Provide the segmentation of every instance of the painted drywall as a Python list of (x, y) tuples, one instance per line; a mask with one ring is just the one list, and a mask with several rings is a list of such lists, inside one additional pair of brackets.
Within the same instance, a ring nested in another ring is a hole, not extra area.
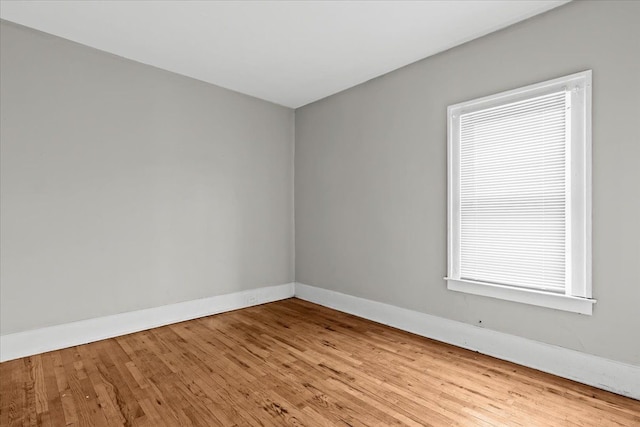
[[(295, 191), (296, 281), (302, 283), (463, 322), (627, 363), (640, 364), (640, 190), (640, 126), (640, 43), (640, 2), (574, 2), (296, 110)], [(446, 274), (447, 223), (446, 188), (446, 109), (448, 105), (588, 69), (593, 69), (593, 293), (598, 302), (590, 316), (448, 291), (443, 278)]]
[(1, 138), (1, 334), (5, 334), (289, 282), (293, 281), (293, 110), (121, 58), (7, 22), (0, 23)]

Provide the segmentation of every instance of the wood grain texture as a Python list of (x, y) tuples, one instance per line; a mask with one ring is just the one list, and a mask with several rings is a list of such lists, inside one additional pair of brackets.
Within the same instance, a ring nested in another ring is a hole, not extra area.
[(287, 300), (203, 318), (84, 345), (0, 363), (0, 425), (87, 426), (392, 426), (458, 425), (473, 426), (640, 426), (640, 402), (521, 366), (428, 339), (296, 299)]

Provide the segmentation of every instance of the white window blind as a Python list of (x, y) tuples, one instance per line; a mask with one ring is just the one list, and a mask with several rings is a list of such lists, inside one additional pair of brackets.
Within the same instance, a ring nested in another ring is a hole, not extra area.
[(587, 314), (591, 314), (594, 301), (591, 297), (591, 70), (453, 105), (448, 107), (448, 267), (447, 287), (451, 290)]
[(566, 164), (567, 114), (570, 100), (565, 90), (460, 116), (460, 212), (461, 234), (460, 260), (461, 278), (479, 281), (540, 289), (564, 293), (565, 289)]

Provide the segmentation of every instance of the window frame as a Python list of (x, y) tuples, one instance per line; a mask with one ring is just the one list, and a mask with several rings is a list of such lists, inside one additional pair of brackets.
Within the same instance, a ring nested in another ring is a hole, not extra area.
[[(450, 290), (591, 315), (593, 306), (596, 300), (592, 299), (591, 255), (591, 124), (592, 70), (581, 72), (449, 106), (447, 110), (448, 200), (448, 219), (447, 286)], [(566, 271), (567, 281), (564, 294), (526, 288), (460, 279), (460, 115), (483, 110), (556, 92), (566, 90), (570, 106), (567, 110), (568, 125), (566, 158), (567, 182), (567, 211)]]

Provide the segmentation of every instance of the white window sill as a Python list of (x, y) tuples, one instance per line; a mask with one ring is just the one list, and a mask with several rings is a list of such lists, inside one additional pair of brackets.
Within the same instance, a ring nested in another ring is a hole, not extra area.
[(592, 315), (593, 304), (595, 304), (596, 300), (565, 295), (541, 291), (484, 283), (464, 280), (445, 278), (449, 290), (490, 297), (544, 307), (590, 315)]

